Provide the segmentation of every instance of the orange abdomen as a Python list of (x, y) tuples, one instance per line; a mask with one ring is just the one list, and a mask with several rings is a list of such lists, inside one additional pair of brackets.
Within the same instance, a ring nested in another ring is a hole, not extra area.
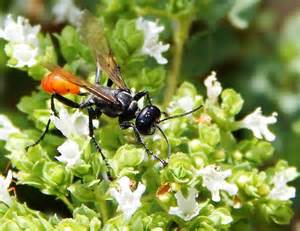
[(67, 81), (60, 77), (57, 73), (53, 72), (52, 72), (48, 74), (42, 79), (41, 84), (42, 89), (47, 92), (52, 94), (55, 93), (62, 95), (70, 93), (71, 94), (79, 94), (80, 92), (80, 87), (79, 87), (76, 85)]

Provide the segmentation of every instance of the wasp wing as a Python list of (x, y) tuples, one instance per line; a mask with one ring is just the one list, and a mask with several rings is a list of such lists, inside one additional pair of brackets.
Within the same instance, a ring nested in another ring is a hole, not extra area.
[(105, 38), (104, 28), (100, 21), (88, 11), (84, 10), (81, 15), (79, 22), (79, 32), (83, 41), (92, 51), (96, 59), (97, 65), (99, 65), (103, 71), (107, 73), (109, 77), (116, 85), (118, 87), (122, 89), (128, 89), (122, 77), (119, 66), (117, 64), (108, 44), (106, 37)]
[(49, 70), (50, 71), (57, 74), (60, 78), (62, 78), (67, 81), (85, 89), (89, 92), (98, 97), (111, 103), (119, 103), (112, 93), (111, 89), (107, 88), (108, 87), (98, 86), (94, 85), (89, 82), (78, 77), (74, 75), (60, 67), (53, 64), (44, 64), (43, 66)]

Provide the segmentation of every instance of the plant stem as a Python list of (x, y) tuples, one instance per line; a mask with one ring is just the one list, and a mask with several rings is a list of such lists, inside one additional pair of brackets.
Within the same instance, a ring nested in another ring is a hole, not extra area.
[(101, 198), (96, 193), (95, 195), (96, 199), (100, 212), (102, 220), (103, 224), (104, 223), (109, 219), (109, 215), (108, 214), (106, 201)]
[(72, 213), (74, 209), (74, 208), (70, 201), (69, 200), (66, 196), (60, 196), (59, 199), (61, 199), (65, 204)]
[(174, 94), (175, 93), (178, 81), (178, 77), (180, 73), (182, 62), (182, 53), (184, 45), (188, 36), (190, 26), (192, 21), (192, 17), (190, 16), (185, 16), (187, 17), (183, 17), (175, 18), (173, 20), (174, 30), (173, 37), (173, 41), (174, 45), (172, 65), (169, 75), (168, 74), (167, 84), (164, 101), (164, 105), (166, 106), (169, 102)]
[(149, 7), (145, 7), (143, 8), (139, 7), (135, 7), (135, 12), (136, 10), (137, 15), (143, 16), (147, 15), (151, 15), (159, 17), (169, 17), (169, 15), (167, 11), (162, 10)]

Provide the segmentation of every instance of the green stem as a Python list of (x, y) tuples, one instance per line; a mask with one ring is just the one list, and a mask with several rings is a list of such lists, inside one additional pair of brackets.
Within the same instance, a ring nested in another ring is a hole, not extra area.
[(69, 200), (66, 196), (60, 196), (59, 199), (63, 201), (70, 211), (73, 212), (74, 208), (70, 201)]
[(168, 17), (170, 16), (167, 11), (162, 10), (149, 7), (145, 7), (143, 8), (139, 7), (135, 7), (135, 11), (137, 15), (143, 16), (147, 15), (151, 15), (159, 17)]
[(172, 65), (169, 75), (168, 74), (167, 84), (164, 101), (164, 106), (168, 105), (169, 102), (174, 94), (176, 90), (177, 85), (182, 63), (182, 54), (184, 45), (188, 37), (189, 29), (192, 21), (192, 17), (190, 16), (186, 16), (188, 17), (176, 18), (172, 21), (174, 26), (173, 41), (174, 45)]
[(103, 223), (107, 223), (106, 222), (109, 218), (109, 217), (106, 201), (99, 197), (101, 196), (97, 196), (97, 194), (96, 193), (95, 195), (96, 199), (100, 212), (102, 220)]

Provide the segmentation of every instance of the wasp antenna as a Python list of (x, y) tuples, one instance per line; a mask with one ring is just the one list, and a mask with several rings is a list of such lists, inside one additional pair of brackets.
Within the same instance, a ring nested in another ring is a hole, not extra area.
[(160, 131), (164, 138), (167, 144), (168, 148), (168, 160), (170, 158), (171, 152), (171, 147), (168, 139), (164, 132), (160, 127), (159, 125), (155, 124), (155, 125), (159, 131)]
[(180, 114), (172, 116), (167, 117), (161, 120), (160, 119), (158, 123), (164, 122), (164, 121), (176, 118), (182, 117), (193, 113), (197, 111), (203, 107), (203, 105), (201, 105), (197, 107), (190, 111)]

